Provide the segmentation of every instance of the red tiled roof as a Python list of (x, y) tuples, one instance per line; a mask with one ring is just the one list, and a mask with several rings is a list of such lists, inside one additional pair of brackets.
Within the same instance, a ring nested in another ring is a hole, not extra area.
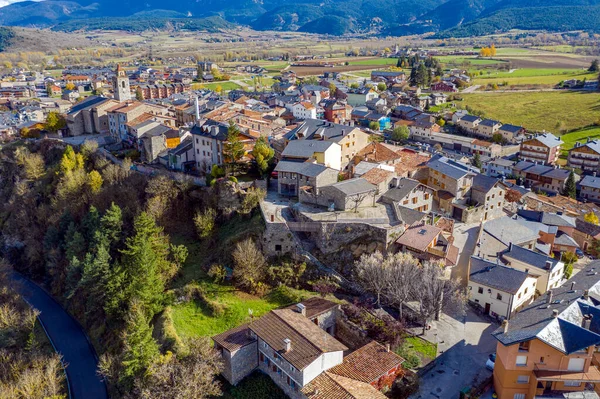
[[(319, 297), (312, 297), (301, 302), (305, 307), (306, 318), (311, 319), (315, 317), (331, 310), (340, 306), (336, 303)], [(288, 307), (288, 309), (296, 310), (297, 306), (296, 304)]]
[(370, 385), (362, 382), (327, 372), (323, 372), (301, 389), (303, 394), (309, 399), (384, 399), (387, 397)]
[(395, 241), (400, 245), (405, 245), (418, 251), (424, 252), (432, 241), (443, 231), (439, 228), (428, 224), (420, 223), (409, 227), (402, 236)]
[(360, 177), (364, 179), (370, 183), (376, 185), (384, 181), (395, 174), (393, 172), (378, 168), (373, 168)]
[(391, 351), (388, 352), (384, 346), (375, 341), (372, 341), (345, 357), (342, 364), (336, 366), (329, 370), (332, 373), (363, 382), (369, 384), (376, 381), (381, 377), (385, 375), (391, 370), (401, 365), (404, 359)]
[(375, 162), (383, 162), (392, 161), (400, 158), (399, 154), (398, 154), (385, 146), (376, 142), (374, 142), (369, 144), (358, 152), (357, 157), (363, 157), (367, 160)]

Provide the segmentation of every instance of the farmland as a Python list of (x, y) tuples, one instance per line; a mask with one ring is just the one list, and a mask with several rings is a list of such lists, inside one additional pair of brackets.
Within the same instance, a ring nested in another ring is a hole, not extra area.
[(486, 117), (496, 119), (503, 122), (521, 125), (531, 130), (538, 130), (556, 131), (560, 128), (568, 130), (575, 129), (592, 124), (598, 120), (600, 108), (600, 96), (596, 93), (589, 93), (561, 91), (551, 92), (524, 92), (496, 93), (492, 92), (468, 94), (463, 95), (464, 100), (459, 103), (463, 108), (467, 106), (475, 110), (484, 112)]

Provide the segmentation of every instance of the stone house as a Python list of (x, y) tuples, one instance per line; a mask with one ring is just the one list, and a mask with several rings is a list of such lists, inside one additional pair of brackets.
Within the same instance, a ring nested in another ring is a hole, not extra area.
[(485, 176), (486, 175), (478, 174), (474, 178), (470, 196), (471, 204), (478, 204), (482, 207), (484, 213), (482, 217), (477, 219), (484, 221), (501, 217), (505, 215), (503, 209), (505, 205), (505, 188), (498, 179)]
[(589, 252), (589, 249), (593, 244), (595, 240), (600, 240), (600, 227), (593, 224), (585, 221), (579, 218), (575, 219), (576, 225), (575, 229), (572, 235), (573, 238), (584, 252)]
[(320, 164), (306, 162), (284, 161), (280, 161), (277, 165), (274, 171), (278, 172), (277, 186), (278, 184), (278, 193), (282, 195), (294, 196), (298, 196), (301, 190), (309, 190), (317, 196), (322, 187), (334, 184), (338, 181), (338, 171)]
[[(358, 349), (358, 354), (353, 357), (349, 356), (345, 365), (344, 351), (349, 350), (329, 333), (335, 334), (339, 308), (338, 304), (319, 298), (312, 298), (291, 307), (271, 311), (258, 319), (213, 337), (216, 349), (220, 352), (224, 362), (224, 369), (222, 374), (231, 384), (236, 385), (245, 377), (257, 369), (267, 375), (292, 399), (315, 399), (322, 398), (325, 392), (332, 397), (385, 399), (375, 386), (381, 377), (401, 372), (402, 358), (384, 349), (378, 344), (371, 344), (367, 347)], [(358, 365), (355, 358), (361, 359), (362, 364)], [(356, 373), (360, 366), (364, 373)], [(365, 378), (375, 378), (365, 383)], [(322, 391), (324, 385), (327, 385), (327, 391)], [(375, 371), (367, 374), (368, 369)], [(348, 392), (361, 394), (356, 396)]]
[(169, 112), (168, 108), (162, 106), (134, 101), (122, 102), (106, 110), (108, 117), (109, 131), (112, 137), (119, 141), (128, 140), (129, 128), (128, 123), (139, 117), (145, 113), (161, 116), (168, 116)]
[(537, 279), (531, 276), (526, 272), (488, 261), (472, 256), (470, 260), (469, 269), (468, 292), (470, 302), (474, 303), (482, 309), (485, 314), (510, 320), (514, 314), (533, 301), (535, 295)]
[(521, 143), (519, 159), (525, 161), (535, 162), (548, 165), (554, 165), (558, 159), (561, 145), (565, 143), (551, 133), (545, 133), (525, 140)]
[(513, 172), (513, 167), (515, 162), (505, 159), (501, 158), (497, 158), (485, 163), (483, 166), (483, 172), (488, 176), (493, 177), (510, 176)]
[(383, 193), (387, 191), (392, 181), (396, 177), (395, 172), (391, 171), (381, 168), (372, 168), (360, 177), (377, 187), (377, 193), (379, 194)]
[(427, 185), (439, 191), (448, 191), (456, 200), (460, 200), (466, 197), (470, 190), (473, 184), (473, 179), (476, 174), (470, 167), (462, 163), (438, 155), (431, 158), (427, 165), (429, 171), (429, 175), (427, 181)]
[(433, 207), (434, 190), (416, 180), (405, 178), (400, 178), (393, 182), (391, 188), (384, 193), (380, 199), (380, 201), (391, 204), (395, 203), (403, 207), (425, 213), (432, 211)]
[(353, 179), (345, 180), (331, 185), (322, 187), (318, 192), (304, 190), (300, 195), (300, 202), (310, 203), (341, 211), (349, 211), (366, 207), (370, 207), (374, 206), (378, 198), (378, 188), (363, 178), (355, 178)]
[(588, 137), (588, 141), (584, 144), (576, 142), (573, 148), (569, 150), (568, 161), (568, 166), (581, 169), (585, 173), (595, 174), (596, 172), (600, 171), (600, 140), (590, 140)]

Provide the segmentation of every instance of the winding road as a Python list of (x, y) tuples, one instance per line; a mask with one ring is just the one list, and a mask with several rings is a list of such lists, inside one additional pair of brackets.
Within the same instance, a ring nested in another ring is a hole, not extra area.
[(93, 348), (80, 325), (43, 289), (17, 272), (12, 272), (11, 277), (17, 290), (30, 305), (40, 311), (39, 317), (56, 351), (63, 357), (63, 361), (66, 366), (66, 372), (68, 379), (71, 399), (108, 399), (108, 394), (105, 384), (96, 373), (97, 367), (97, 358)]

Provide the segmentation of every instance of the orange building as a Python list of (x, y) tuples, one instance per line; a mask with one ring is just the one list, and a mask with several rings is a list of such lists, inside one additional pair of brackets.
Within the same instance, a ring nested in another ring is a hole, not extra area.
[(499, 399), (531, 399), (577, 391), (593, 391), (600, 392), (600, 353), (596, 351), (596, 346), (600, 345), (600, 309), (597, 305), (600, 300), (600, 276), (593, 274), (600, 266), (600, 262), (593, 262), (562, 286), (551, 291), (523, 309), (511, 321), (504, 321), (502, 326), (492, 334), (498, 339), (496, 358), (493, 377), (495, 390)]

